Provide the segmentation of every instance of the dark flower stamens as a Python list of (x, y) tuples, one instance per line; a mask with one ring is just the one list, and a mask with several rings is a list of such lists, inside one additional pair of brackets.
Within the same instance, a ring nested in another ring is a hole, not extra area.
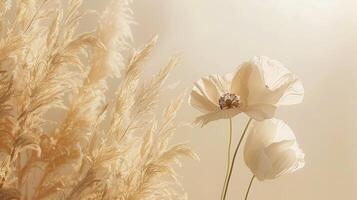
[(224, 93), (219, 99), (219, 105), (221, 109), (222, 110), (226, 109), (239, 108), (240, 106), (240, 97), (235, 94), (229, 93)]

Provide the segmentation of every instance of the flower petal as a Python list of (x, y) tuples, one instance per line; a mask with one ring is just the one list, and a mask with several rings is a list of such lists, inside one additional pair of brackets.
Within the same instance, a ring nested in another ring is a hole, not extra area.
[(305, 165), (305, 155), (302, 150), (298, 147), (297, 143), (296, 142), (294, 146), (293, 144), (292, 150), (293, 149), (296, 155), (296, 161), (293, 166), (290, 166), (292, 167), (288, 170), (289, 172), (290, 173), (295, 172), (295, 171), (300, 169), (304, 167)]
[(300, 103), (302, 101), (304, 92), (301, 82), (286, 68), (279, 62), (263, 56), (258, 57), (254, 57), (249, 63), (254, 68), (251, 80), (249, 82), (249, 90), (255, 92), (250, 92), (248, 102), (251, 104), (261, 103), (277, 105), (287, 105)]
[(268, 179), (273, 179), (287, 173), (289, 173), (289, 169), (295, 164), (296, 160), (296, 156), (295, 152), (291, 148), (291, 147), (295, 142), (295, 140), (287, 140), (276, 143), (273, 143), (267, 147), (266, 147), (264, 152), (265, 154), (269, 159), (271, 161), (273, 170), (269, 172), (269, 176), (265, 177)]
[(254, 122), (252, 127), (249, 130), (249, 135), (246, 142), (244, 152), (244, 158), (245, 162), (252, 172), (259, 180), (272, 179), (285, 174), (293, 172), (303, 167), (305, 163), (304, 160), (304, 155), (298, 145), (295, 136), (292, 131), (283, 121), (275, 119), (271, 119), (258, 122)]
[(270, 177), (272, 176), (271, 173), (274, 170), (273, 167), (271, 160), (269, 159), (265, 153), (261, 152), (258, 154), (258, 158), (256, 162), (256, 167), (254, 168), (250, 168), (252, 172), (259, 181), (262, 181), (267, 179), (271, 179)]
[(280, 78), (284, 81), (278, 87), (273, 90), (269, 88), (260, 95), (265, 96), (261, 99), (265, 100), (262, 102), (273, 104), (278, 106), (283, 105), (291, 105), (301, 103), (303, 99), (304, 95), (304, 90), (302, 85), (300, 81), (295, 78), (294, 78), (292, 74), (287, 74)]
[(274, 140), (275, 143), (279, 143), (287, 141), (293, 141), (289, 148), (289, 151), (292, 151), (294, 155), (294, 162), (286, 171), (282, 171), (282, 175), (287, 173), (291, 173), (303, 167), (304, 167), (305, 163), (304, 159), (305, 155), (297, 143), (295, 135), (289, 126), (281, 120), (277, 120), (275, 119), (274, 123), (276, 123), (277, 127), (277, 132), (276, 136)]
[(277, 108), (275, 105), (267, 104), (253, 104), (255, 105), (251, 105), (245, 108), (244, 107), (244, 112), (249, 116), (254, 119), (259, 121), (272, 118), (274, 117)]
[(221, 119), (227, 119), (236, 115), (240, 113), (241, 111), (237, 109), (230, 109), (228, 110), (221, 110), (203, 115), (197, 117), (193, 123), (193, 125), (200, 126), (202, 127), (208, 123), (212, 121), (218, 120)]
[(218, 110), (219, 109), (218, 105), (215, 104), (209, 99), (205, 96), (203, 96), (198, 90), (197, 92), (197, 88), (194, 88), (191, 92), (190, 96), (189, 97), (189, 104), (193, 107), (204, 113), (214, 112)]
[(212, 75), (208, 76), (208, 80), (215, 85), (215, 86), (219, 94), (218, 99), (222, 94), (227, 93), (230, 91), (230, 83), (225, 76), (220, 76), (222, 75), (214, 74), (216, 75)]
[(268, 158), (264, 153), (265, 147), (272, 143), (275, 137), (277, 126), (269, 120), (262, 121), (254, 121), (248, 131), (248, 136), (245, 144), (244, 151), (244, 159), (246, 164), (251, 170), (254, 175), (260, 180), (264, 180), (267, 173), (272, 170), (272, 166)]
[(248, 62), (241, 65), (244, 66), (249, 66), (250, 70), (251, 71), (246, 83), (248, 91), (246, 102), (247, 106), (252, 104), (265, 103), (264, 100), (266, 94), (270, 92), (266, 87), (263, 78), (259, 69), (253, 62)]
[(210, 76), (202, 78), (195, 83), (190, 96), (189, 101), (190, 105), (194, 107), (204, 113), (215, 112), (219, 110), (219, 107), (218, 102), (221, 95), (226, 90), (227, 86), (227, 80), (223, 77), (219, 75), (210, 75)]
[(253, 121), (252, 125), (249, 127), (248, 132), (248, 137), (246, 141), (245, 148), (244, 152), (247, 153), (259, 151), (263, 151), (264, 148), (273, 142), (276, 134), (276, 131), (277, 127), (269, 120), (266, 120), (262, 121)]
[(274, 90), (280, 87), (284, 82), (284, 76), (291, 73), (287, 68), (283, 66), (283, 64), (278, 61), (268, 58), (270, 57), (262, 56), (255, 56), (251, 61), (254, 65), (258, 67), (259, 71), (264, 82), (266, 86), (272, 90)]
[(235, 94), (240, 96), (241, 99), (243, 99), (243, 101), (246, 101), (246, 97), (247, 99), (249, 93), (248, 86), (248, 81), (252, 72), (252, 68), (251, 65), (247, 64), (242, 64), (236, 72), (232, 74), (229, 74), (231, 82), (231, 89), (230, 87), (231, 92)]
[(277, 105), (291, 105), (298, 104), (302, 102), (304, 97), (304, 89), (301, 81), (296, 79), (292, 80), (294, 81), (289, 82), (288, 86), (282, 97), (280, 99)]
[(273, 118), (271, 121), (272, 124), (273, 122), (277, 129), (277, 132), (275, 138), (273, 142), (277, 143), (283, 141), (291, 140), (295, 141), (296, 139), (295, 135), (291, 128), (285, 123), (283, 122), (285, 121), (280, 120)]

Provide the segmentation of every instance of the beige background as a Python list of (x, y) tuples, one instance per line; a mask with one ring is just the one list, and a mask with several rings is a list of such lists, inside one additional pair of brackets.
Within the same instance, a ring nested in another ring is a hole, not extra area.
[[(160, 36), (158, 46), (148, 66), (148, 72), (154, 72), (167, 61), (168, 56), (180, 52), (183, 58), (182, 65), (176, 69), (169, 83), (181, 82), (176, 91), (165, 92), (165, 99), (173, 98), (178, 90), (182, 91), (190, 87), (195, 80), (211, 73), (224, 73), (232, 71), (238, 64), (256, 55), (265, 55), (281, 61), (303, 81), (305, 89), (305, 98), (303, 104), (296, 106), (284, 107), (279, 110), (278, 117), (288, 123), (295, 132), (299, 142), (306, 155), (306, 167), (296, 173), (271, 181), (254, 183), (250, 200), (357, 200), (357, 117), (357, 40), (357, 0), (337, 0), (138, 0), (134, 2), (133, 7), (138, 24), (133, 28), (136, 45), (142, 44), (156, 34)], [(185, 159), (183, 168), (179, 170), (182, 182), (191, 200), (218, 200), (224, 175), (228, 125), (228, 121), (217, 121), (203, 128), (181, 128), (176, 141), (188, 141), (201, 159), (200, 163)], [(229, 199), (242, 199), (251, 174), (240, 159), (232, 180)], [(185, 104), (180, 115), (180, 120), (190, 121), (199, 113)], [(235, 119), (234, 134), (238, 137), (247, 118), (243, 115)], [(108, 1), (88, 0), (84, 2), (91, 8), (102, 9)]]

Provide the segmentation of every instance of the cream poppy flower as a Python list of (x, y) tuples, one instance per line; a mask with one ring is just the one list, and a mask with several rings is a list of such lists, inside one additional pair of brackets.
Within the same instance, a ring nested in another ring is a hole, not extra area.
[(304, 158), (304, 154), (297, 144), (295, 136), (291, 129), (281, 120), (273, 119), (254, 122), (248, 132), (248, 137), (245, 145), (244, 154), (244, 158), (245, 162), (257, 179), (262, 181), (268, 179), (273, 179), (285, 174), (291, 173), (305, 166)]
[(230, 118), (242, 112), (246, 113), (250, 117), (257, 120), (262, 120), (271, 118), (274, 116), (277, 106), (284, 105), (296, 104), (301, 102), (303, 98), (304, 90), (300, 81), (287, 69), (280, 62), (264, 57), (255, 57), (248, 62), (242, 64), (235, 73), (229, 74), (225, 76), (215, 75), (211, 75), (198, 80), (194, 85), (189, 100), (190, 105), (202, 112), (204, 114), (196, 118), (195, 123), (202, 126), (213, 120), (226, 118)]

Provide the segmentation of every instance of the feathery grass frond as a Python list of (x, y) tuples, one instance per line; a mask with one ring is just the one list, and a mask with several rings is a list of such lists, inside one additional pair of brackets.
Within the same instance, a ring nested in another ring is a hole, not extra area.
[[(114, 200), (129, 200), (184, 199), (172, 164), (177, 163), (180, 157), (196, 158), (195, 154), (184, 144), (169, 145), (176, 129), (175, 116), (182, 102), (183, 96), (172, 102), (163, 112), (162, 116), (156, 116), (161, 91), (169, 74), (179, 61), (177, 57), (170, 58), (170, 62), (149, 80), (145, 80), (142, 76), (143, 65), (153, 50), (158, 37), (153, 38), (149, 43), (139, 50), (133, 50), (131, 57), (127, 60), (125, 56), (131, 48), (130, 44), (133, 39), (130, 27), (134, 22), (129, 0), (112, 0), (107, 9), (103, 12), (95, 29), (84, 33), (79, 31), (79, 26), (85, 15), (81, 7), (84, 1), (80, 0), (59, 1), (39, 0), (7, 0), (0, 3), (0, 199), (16, 199), (37, 200), (48, 199), (87, 200), (91, 199)], [(115, 99), (108, 99), (106, 95), (109, 88), (107, 83), (109, 78), (120, 78)], [(50, 119), (49, 115), (57, 115), (56, 119)]]

